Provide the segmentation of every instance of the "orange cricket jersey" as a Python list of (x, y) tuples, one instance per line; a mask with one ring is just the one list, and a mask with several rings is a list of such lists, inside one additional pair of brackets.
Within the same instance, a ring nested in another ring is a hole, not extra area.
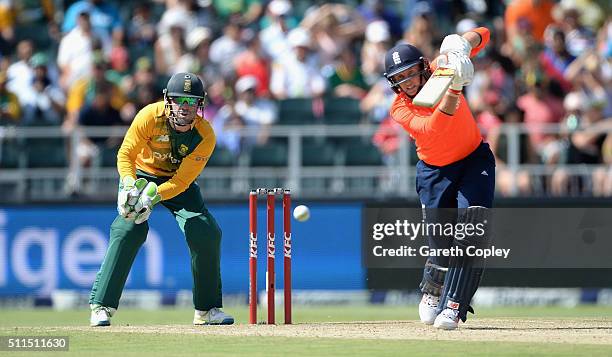
[[(403, 127), (415, 141), (419, 158), (428, 164), (436, 166), (444, 166), (463, 159), (476, 149), (482, 140), (482, 136), (465, 98), (461, 95), (458, 108), (453, 115), (448, 115), (435, 108), (420, 107), (412, 104), (412, 100), (402, 92), (395, 99), (390, 110), (391, 117)], [(471, 50), (471, 57), (475, 56), (489, 41), (489, 30), (482, 27), (474, 30), (480, 34), (482, 39), (480, 45)], [(435, 64), (431, 63), (431, 69), (435, 71)]]

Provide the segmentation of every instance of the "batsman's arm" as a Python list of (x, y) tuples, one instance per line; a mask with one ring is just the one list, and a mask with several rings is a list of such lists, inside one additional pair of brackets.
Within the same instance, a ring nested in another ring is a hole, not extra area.
[(147, 106), (138, 112), (135, 118), (129, 128), (125, 136), (117, 156), (117, 166), (120, 178), (128, 176), (136, 179), (136, 166), (135, 162), (137, 156), (153, 135), (154, 123), (153, 117), (151, 112), (152, 108), (151, 106)]
[(436, 110), (431, 115), (425, 116), (416, 114), (409, 108), (403, 105), (397, 105), (398, 102), (401, 103), (401, 99), (397, 97), (390, 111), (391, 117), (405, 129), (409, 133), (414, 136), (425, 134), (436, 133), (445, 131), (451, 122), (443, 115)]
[[(483, 48), (487, 45), (490, 39), (490, 31), (484, 27), (479, 27), (463, 34), (462, 37), (468, 41), (472, 48), (470, 53), (470, 57), (476, 56), (480, 51)], [(461, 96), (461, 91), (449, 88), (449, 89), (444, 96), (437, 109), (447, 115), (453, 116), (458, 107)], [(437, 58), (434, 62), (435, 63), (439, 62)]]
[(189, 186), (198, 176), (202, 171), (207, 163), (213, 151), (216, 144), (216, 137), (209, 123), (204, 121), (204, 127), (202, 135), (203, 139), (193, 152), (184, 158), (178, 169), (172, 178), (160, 185), (158, 189), (158, 192), (162, 200), (167, 200), (172, 198), (185, 191)]
[(462, 37), (466, 39), (470, 44), (472, 48), (470, 53), (470, 57), (476, 56), (480, 51), (482, 49), (487, 45), (490, 39), (490, 31), (484, 27), (480, 27), (469, 31), (463, 34)]

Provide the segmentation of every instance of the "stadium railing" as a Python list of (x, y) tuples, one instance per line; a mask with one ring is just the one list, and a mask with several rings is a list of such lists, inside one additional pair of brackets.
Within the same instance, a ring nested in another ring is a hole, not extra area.
[[(380, 128), (376, 124), (275, 126), (269, 128), (269, 140), (264, 146), (244, 146), (237, 155), (220, 146), (215, 150), (209, 164), (198, 180), (206, 198), (215, 200), (242, 199), (251, 187), (289, 187), (302, 198), (323, 199), (331, 197), (348, 199), (389, 197), (416, 198), (414, 189), (416, 153), (413, 143), (402, 130), (399, 134), (399, 149), (391, 155), (383, 155), (371, 143), (373, 134)], [(0, 130), (0, 202), (8, 203), (72, 201), (76, 200), (109, 202), (115, 199), (118, 177), (115, 162), (116, 146), (102, 147), (86, 166), (79, 164), (79, 144), (83, 138), (115, 138), (119, 143), (127, 128), (109, 127), (83, 127), (68, 135), (58, 127), (13, 127), (3, 126)], [(506, 169), (514, 175), (522, 171), (535, 179), (543, 180), (561, 166), (529, 163), (523, 160), (525, 136), (534, 130), (522, 124), (503, 124), (499, 131), (506, 138), (502, 145), (505, 152)], [(563, 169), (570, 175), (589, 180), (594, 170), (604, 165), (564, 164)], [(247, 142), (254, 142), (259, 133), (255, 128), (245, 128), (232, 132)], [(542, 132), (556, 134), (565, 133), (561, 125), (551, 124), (540, 127)], [(611, 133), (609, 128), (588, 128), (583, 130)], [(512, 194), (518, 194), (517, 183), (512, 182)], [(546, 195), (545, 191), (536, 191), (535, 195)], [(590, 195), (584, 189), (579, 195)]]

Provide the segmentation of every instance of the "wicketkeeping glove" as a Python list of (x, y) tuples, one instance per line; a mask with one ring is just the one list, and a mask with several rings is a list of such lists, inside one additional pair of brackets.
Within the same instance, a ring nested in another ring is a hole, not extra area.
[(117, 211), (123, 218), (134, 219), (135, 215), (134, 208), (142, 191), (147, 184), (147, 179), (141, 178), (136, 180), (132, 177), (126, 176), (120, 180), (117, 203)]
[(441, 45), (440, 50), (440, 54), (446, 54), (450, 52), (456, 52), (464, 55), (469, 58), (471, 53), (472, 47), (468, 40), (457, 34), (453, 34), (445, 37)]
[(146, 221), (149, 217), (152, 211), (154, 205), (161, 201), (161, 197), (158, 193), (158, 189), (157, 185), (153, 182), (149, 182), (146, 186), (142, 191), (134, 208), (135, 213), (136, 211), (135, 222), (136, 224), (140, 224)]

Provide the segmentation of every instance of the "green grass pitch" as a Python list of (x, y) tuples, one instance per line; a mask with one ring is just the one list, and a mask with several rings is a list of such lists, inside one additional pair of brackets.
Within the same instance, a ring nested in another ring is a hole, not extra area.
[[(498, 355), (521, 356), (529, 355), (606, 356), (612, 355), (612, 307), (582, 306), (573, 308), (551, 307), (536, 307), (480, 308), (459, 331), (438, 331), (417, 322), (416, 306), (360, 306), (294, 307), (293, 326), (247, 326), (247, 307), (239, 306), (224, 309), (236, 317), (236, 326), (191, 326), (192, 309), (165, 309), (152, 311), (120, 309), (113, 319), (112, 328), (89, 328), (88, 323), (88, 310), (55, 311), (48, 309), (0, 310), (0, 336), (57, 336), (70, 336), (70, 354), (103, 356), (107, 355), (184, 356), (198, 354), (209, 356), (245, 355), (254, 356), (373, 356), (466, 355), (477, 356)], [(276, 322), (282, 322), (283, 315), (279, 308)], [(259, 319), (265, 318), (265, 312), (261, 309)], [(62, 355), (67, 352), (51, 352)], [(41, 352), (29, 352), (37, 355)]]

